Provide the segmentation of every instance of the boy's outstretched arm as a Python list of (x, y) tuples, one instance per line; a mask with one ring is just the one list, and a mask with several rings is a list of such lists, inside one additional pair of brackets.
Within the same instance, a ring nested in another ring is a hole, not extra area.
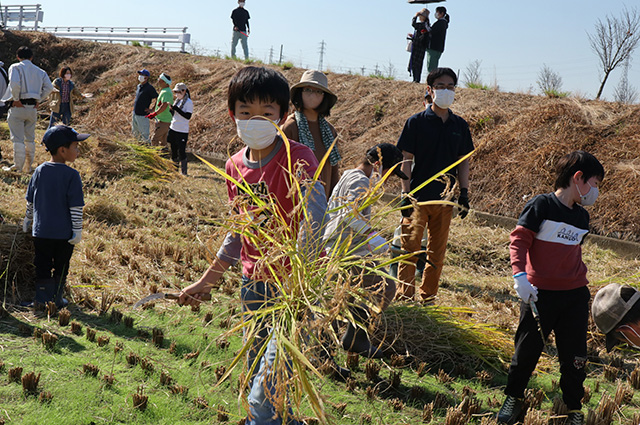
[(201, 301), (201, 295), (209, 293), (223, 274), (228, 268), (239, 260), (242, 243), (240, 236), (237, 234), (229, 232), (227, 235), (212, 264), (198, 281), (184, 288), (180, 293), (178, 301), (179, 305), (198, 305)]

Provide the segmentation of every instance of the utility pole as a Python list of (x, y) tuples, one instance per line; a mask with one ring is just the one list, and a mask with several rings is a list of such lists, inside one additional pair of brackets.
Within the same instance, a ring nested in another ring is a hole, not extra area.
[(281, 65), (282, 61), (283, 47), (283, 46), (281, 43), (280, 52), (278, 64)]
[(362, 66), (361, 69), (361, 75), (364, 76), (365, 74), (365, 66)]
[(273, 46), (271, 46), (269, 54), (269, 58), (268, 63), (271, 64), (272, 64), (273, 58)]
[(379, 76), (380, 76), (380, 73), (378, 64), (376, 63), (375, 69), (374, 71), (374, 75)]
[(326, 44), (324, 40), (320, 43), (320, 49), (319, 51), (320, 55), (318, 69), (320, 71), (324, 70), (323, 69), (323, 59), (325, 52), (325, 48)]

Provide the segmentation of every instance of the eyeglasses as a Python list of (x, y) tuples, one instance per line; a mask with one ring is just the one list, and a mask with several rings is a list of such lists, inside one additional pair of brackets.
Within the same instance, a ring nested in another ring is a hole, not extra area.
[(455, 90), (456, 86), (455, 84), (444, 84), (440, 83), (432, 86), (433, 89), (438, 90), (448, 89), (449, 90)]
[(324, 94), (324, 91), (317, 89), (315, 89), (310, 87), (306, 87), (302, 89), (302, 92), (305, 93), (317, 94), (321, 95)]

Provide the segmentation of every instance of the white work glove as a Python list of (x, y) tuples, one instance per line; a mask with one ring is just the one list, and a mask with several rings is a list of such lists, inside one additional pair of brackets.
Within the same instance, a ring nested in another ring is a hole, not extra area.
[(75, 245), (79, 243), (81, 241), (82, 237), (82, 231), (80, 230), (81, 231), (73, 232), (72, 238), (68, 240), (69, 243), (73, 245)]
[(380, 236), (376, 233), (373, 233), (376, 235), (371, 238), (372, 234), (369, 235), (370, 239), (368, 241), (368, 248), (371, 252), (375, 252), (377, 254), (381, 254), (386, 252), (390, 249), (386, 239)]
[(25, 217), (23, 221), (23, 225), (22, 228), (24, 233), (32, 233), (32, 220), (29, 219)]
[(531, 300), (535, 302), (538, 300), (538, 289), (529, 282), (527, 276), (527, 275), (524, 271), (513, 276), (514, 282), (514, 286), (513, 286), (521, 300), (526, 303), (529, 303)]

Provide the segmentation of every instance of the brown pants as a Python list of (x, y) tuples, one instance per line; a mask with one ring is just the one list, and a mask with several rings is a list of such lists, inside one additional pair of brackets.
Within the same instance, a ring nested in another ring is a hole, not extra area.
[[(442, 270), (452, 213), (452, 206), (438, 205), (427, 205), (418, 207), (411, 218), (402, 218), (402, 234), (401, 239), (402, 249), (408, 252), (415, 252), (420, 250), (422, 237), (426, 226), (428, 231), (427, 252), (427, 264), (423, 273), (421, 285), (418, 292), (421, 298), (425, 300), (436, 295)], [(398, 265), (398, 278), (400, 282), (398, 290), (398, 297), (413, 299), (415, 295), (415, 274), (417, 255)]]
[(151, 144), (154, 146), (158, 146), (165, 147), (167, 144), (167, 138), (170, 126), (170, 122), (163, 122), (157, 121), (155, 125), (155, 129)]

